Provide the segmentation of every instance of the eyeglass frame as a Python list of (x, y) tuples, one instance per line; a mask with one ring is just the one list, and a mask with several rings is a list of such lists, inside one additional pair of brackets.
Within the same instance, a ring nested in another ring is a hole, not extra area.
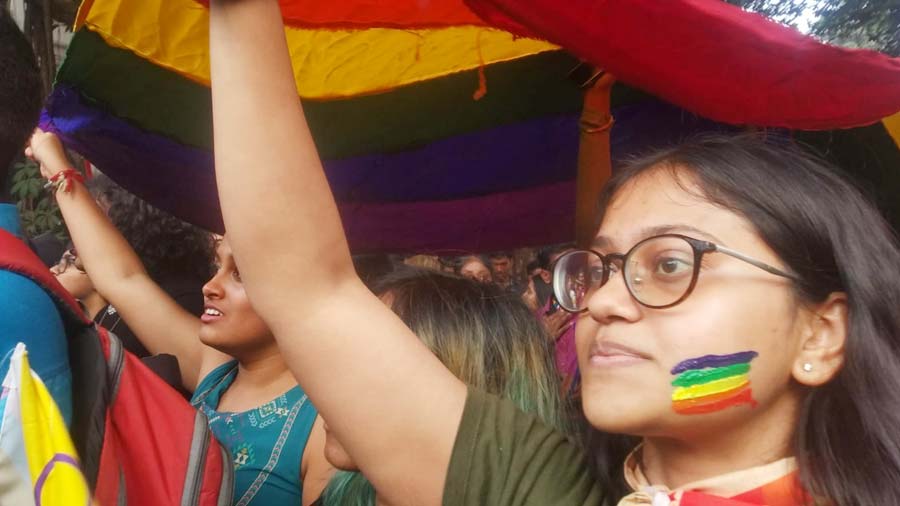
[(86, 274), (86, 271), (83, 266), (79, 267), (76, 263), (79, 257), (74, 249), (70, 249), (65, 251), (57, 264), (56, 275), (62, 274), (68, 270), (69, 266), (73, 266), (79, 273)]
[[(625, 287), (632, 299), (642, 306), (653, 309), (666, 309), (678, 305), (689, 297), (695, 288), (698, 280), (703, 254), (714, 252), (720, 252), (759, 268), (774, 275), (797, 282), (801, 280), (795, 275), (732, 249), (709, 241), (697, 239), (681, 234), (667, 233), (644, 238), (631, 247), (626, 253), (611, 253), (605, 255), (595, 250), (582, 248), (569, 251), (558, 257), (551, 267), (552, 279), (553, 297), (562, 309), (570, 313), (577, 314), (582, 313), (588, 310), (586, 302), (584, 308), (577, 310), (570, 310), (560, 303), (556, 293), (556, 284), (557, 267), (564, 258), (577, 252), (587, 252), (598, 256), (601, 260), (603, 268), (603, 277), (597, 289), (607, 284), (611, 278), (612, 259), (619, 261)], [(624, 271), (629, 256), (642, 245), (650, 241), (666, 237), (682, 239), (690, 245), (694, 255), (691, 282), (683, 295), (672, 303), (661, 305), (652, 305), (642, 302), (633, 292)]]

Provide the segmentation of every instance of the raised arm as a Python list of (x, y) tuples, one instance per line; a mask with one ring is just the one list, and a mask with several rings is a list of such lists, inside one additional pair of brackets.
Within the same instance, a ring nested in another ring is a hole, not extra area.
[(271, 328), (292, 371), (330, 426), (378, 491), (380, 499), (389, 504), (440, 504), (445, 475), (466, 397), (465, 388), (390, 310), (366, 289), (354, 272), (340, 219), (298, 99), (277, 0), (212, 0), (211, 7), (210, 45), (217, 181), (226, 229), (252, 305)]
[[(196, 386), (201, 364), (206, 347), (198, 340), (199, 318), (190, 314), (179, 305), (149, 277), (136, 253), (107, 217), (84, 186), (71, 179), (69, 192), (57, 191), (56, 196), (59, 207), (79, 256), (96, 290), (115, 307), (144, 346), (152, 353), (169, 353), (177, 357), (184, 386), (191, 392)], [(71, 167), (59, 139), (53, 134), (36, 130), (31, 140), (27, 153), (40, 163), (42, 173), (48, 178)]]

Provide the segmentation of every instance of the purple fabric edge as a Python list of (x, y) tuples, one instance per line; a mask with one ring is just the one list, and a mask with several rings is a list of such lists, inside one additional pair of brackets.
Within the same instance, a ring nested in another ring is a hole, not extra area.
[[(561, 182), (529, 189), (454, 200), (395, 203), (338, 203), (353, 252), (413, 252), (455, 250), (481, 251), (491, 249), (501, 249), (566, 240), (571, 234), (574, 209), (574, 182)], [(67, 145), (84, 155), (119, 184), (164, 210), (211, 231), (223, 233), (210, 152), (177, 143), (165, 137), (143, 132), (137, 127), (87, 104), (74, 89), (58, 86), (51, 95), (41, 120), (42, 127), (59, 135)]]
[[(448, 138), (404, 153), (370, 155), (335, 161), (325, 161), (326, 171), (339, 204), (353, 252), (484, 251), (572, 240), (574, 205), (574, 181), (577, 158), (577, 117), (565, 114)], [(122, 186), (167, 212), (212, 231), (223, 232), (211, 153), (141, 129), (85, 100), (75, 88), (58, 85), (48, 100), (41, 123), (44, 128), (58, 133), (68, 145), (85, 156)], [(615, 109), (617, 123), (610, 141), (615, 159), (655, 144), (662, 145), (691, 132), (707, 129), (714, 124), (664, 103), (650, 102)], [(568, 184), (565, 194), (558, 191), (562, 184)]]

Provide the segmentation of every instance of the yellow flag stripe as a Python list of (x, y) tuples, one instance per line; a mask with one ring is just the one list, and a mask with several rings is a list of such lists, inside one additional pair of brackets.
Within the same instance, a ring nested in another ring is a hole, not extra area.
[[(310, 99), (329, 99), (374, 93), (498, 62), (506, 61), (559, 48), (544, 41), (515, 37), (510, 33), (490, 28), (473, 26), (458, 26), (445, 28), (408, 30), (381, 28), (347, 30), (286, 28), (286, 37), (294, 66), (295, 77), (300, 96)], [(100, 34), (109, 45), (130, 50), (152, 62), (202, 84), (209, 85), (208, 11), (192, 0), (94, 0), (83, 5), (79, 15), (79, 23)], [(473, 81), (473, 91), (479, 86)]]
[(698, 385), (676, 388), (673, 392), (671, 400), (676, 401), (700, 398), (706, 396), (718, 394), (731, 390), (738, 389), (750, 383), (747, 374), (742, 374)]
[(20, 356), (19, 370), (20, 374), (20, 411), (26, 456), (33, 486), (43, 506), (61, 506), (71, 504), (88, 504), (89, 492), (86, 482), (78, 465), (77, 454), (66, 427), (62, 415), (44, 384), (31, 370), (26, 353), (22, 352)]

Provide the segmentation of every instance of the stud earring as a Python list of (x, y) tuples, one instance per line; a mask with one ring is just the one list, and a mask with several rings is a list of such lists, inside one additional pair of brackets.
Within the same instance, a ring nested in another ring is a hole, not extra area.
[(813, 365), (810, 363), (804, 363), (802, 367), (802, 370), (807, 373), (812, 371), (813, 369)]

